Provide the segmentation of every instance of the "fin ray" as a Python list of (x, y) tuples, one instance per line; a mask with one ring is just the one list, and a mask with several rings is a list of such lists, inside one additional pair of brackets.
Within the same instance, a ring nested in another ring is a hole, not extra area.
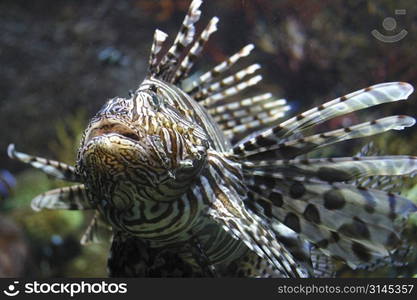
[(16, 159), (24, 163), (29, 164), (33, 167), (39, 169), (45, 173), (54, 177), (58, 179), (63, 180), (74, 182), (82, 182), (81, 176), (77, 173), (75, 168), (64, 163), (39, 157), (34, 156), (24, 153), (16, 151), (14, 144), (10, 144), (8, 148), (8, 156), (13, 159)]
[(86, 190), (84, 184), (79, 184), (81, 185), (76, 185), (67, 187), (54, 189), (41, 194), (33, 199), (31, 203), (31, 207), (36, 211), (44, 209), (83, 210), (95, 209), (94, 208), (89, 201), (89, 197)]

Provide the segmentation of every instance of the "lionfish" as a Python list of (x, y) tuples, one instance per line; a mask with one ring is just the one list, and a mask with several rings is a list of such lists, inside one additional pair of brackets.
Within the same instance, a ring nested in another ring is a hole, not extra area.
[(416, 121), (410, 116), (391, 116), (310, 136), (308, 130), (336, 117), (377, 105), (407, 99), (414, 89), (410, 84), (399, 82), (382, 83), (337, 98), (282, 122), (278, 122), (289, 108), (285, 101), (266, 93), (247, 98), (233, 96), (257, 84), (262, 77), (254, 74), (261, 66), (253, 64), (235, 72), (228, 72), (238, 61), (250, 54), (254, 47), (250, 44), (200, 76), (189, 77), (190, 70), (212, 34), (217, 30), (218, 17), (213, 17), (197, 36), (195, 26), (200, 17), (202, 0), (193, 0), (173, 44), (163, 51), (167, 34), (159, 30), (155, 31), (146, 78), (128, 98), (114, 98), (107, 101), (90, 122), (83, 135), (75, 167), (59, 162), (17, 152), (13, 144), (8, 147), (8, 155), (55, 177), (78, 184), (49, 191), (32, 200), (34, 210), (48, 209), (94, 210), (95, 216), (82, 241), (93, 241), (101, 230), (112, 230), (112, 243), (108, 264), (110, 276), (165, 276), (326, 277), (334, 275), (334, 264), (340, 261), (355, 269), (370, 269), (386, 264), (396, 264), (409, 246), (402, 238), (405, 221), (417, 208), (411, 201), (391, 191), (392, 179), (413, 174), (417, 169), (416, 156), (379, 156), (367, 151), (353, 157), (305, 158), (309, 152), (347, 140), (370, 136), (391, 130), (400, 130), (413, 125)]

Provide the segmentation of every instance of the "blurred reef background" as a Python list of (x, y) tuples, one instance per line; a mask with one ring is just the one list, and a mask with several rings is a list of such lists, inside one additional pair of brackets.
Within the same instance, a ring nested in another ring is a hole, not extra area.
[[(42, 0), (38, 1), (2, 0), (0, 6), (0, 277), (93, 277), (106, 276), (107, 243), (81, 246), (79, 241), (91, 217), (84, 213), (58, 211), (32, 212), (29, 201), (38, 194), (63, 184), (41, 173), (9, 159), (6, 154), (7, 145), (14, 142), (20, 151), (74, 164), (79, 138), (89, 119), (107, 99), (117, 96), (127, 96), (129, 89), (135, 89), (144, 77), (154, 29), (158, 28), (168, 33), (172, 39), (178, 30), (190, 0), (109, 0), (93, 1), (71, 0)], [(223, 1), (205, 0), (200, 28), (215, 14), (220, 18), (219, 30), (213, 37), (194, 70), (206, 70), (249, 43), (255, 43), (256, 49), (246, 63), (258, 62), (263, 66), (262, 73), (264, 79), (258, 89), (271, 92), (288, 100), (292, 108), (290, 116), (341, 95), (381, 82), (394, 81), (406, 81), (417, 87), (417, 14), (415, 0), (281, 0), (227, 0)], [(348, 115), (326, 124), (328, 129), (392, 114), (407, 114), (417, 117), (417, 92), (407, 100)], [(417, 154), (417, 126), (404, 131), (385, 134), (371, 139), (387, 154)], [(412, 253), (410, 266), (399, 268), (385, 268), (374, 273), (356, 272), (341, 267), (339, 276), (369, 276), (410, 277), (417, 273), (417, 256)], [(324, 150), (335, 156), (354, 155), (368, 140), (347, 143)], [(407, 37), (395, 43), (385, 43), (375, 38), (370, 32), (375, 29), (388, 36), (396, 35), (404, 29), (408, 31)], [(406, 180), (403, 193), (417, 202), (417, 186), (415, 180)], [(396, 19), (396, 27), (389, 31), (382, 25), (387, 16)], [(417, 240), (416, 217), (410, 223), (410, 238)], [(397, 9), (405, 10), (407, 14), (395, 15)]]

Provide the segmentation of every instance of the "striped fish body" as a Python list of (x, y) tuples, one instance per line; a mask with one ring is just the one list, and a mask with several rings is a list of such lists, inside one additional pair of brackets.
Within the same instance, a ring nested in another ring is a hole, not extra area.
[(326, 277), (335, 275), (334, 261), (342, 261), (352, 268), (372, 269), (386, 264), (401, 265), (411, 247), (402, 235), (406, 220), (417, 208), (411, 201), (395, 193), (396, 181), (417, 172), (417, 159), (410, 156), (380, 156), (367, 149), (353, 157), (305, 158), (312, 151), (347, 140), (370, 136), (392, 130), (400, 130), (415, 124), (414, 118), (407, 116), (391, 116), (335, 130), (310, 135), (311, 129), (333, 118), (380, 104), (407, 99), (414, 89), (408, 83), (394, 82), (375, 85), (332, 100), (283, 122), (278, 121), (289, 108), (284, 99), (276, 99), (270, 92), (244, 99), (234, 96), (258, 83), (262, 76), (254, 74), (261, 66), (254, 64), (225, 76), (239, 60), (250, 54), (254, 45), (248, 45), (187, 85), (184, 81), (211, 34), (217, 29), (218, 18), (212, 18), (197, 37), (194, 25), (200, 18), (202, 1), (194, 0), (172, 45), (165, 54), (160, 53), (168, 35), (156, 29), (152, 46), (147, 77), (129, 98), (115, 98), (108, 101), (90, 122), (83, 136), (75, 167), (18, 152), (10, 145), (8, 151), (10, 156), (58, 178), (79, 184), (47, 192), (35, 198), (32, 203), (33, 209), (72, 209), (95, 210), (95, 216), (81, 242), (94, 241), (101, 231), (111, 230), (113, 237), (109, 265), (110, 276), (183, 276)]
[[(233, 238), (205, 214), (205, 210), (212, 201), (213, 194), (217, 188), (217, 180), (210, 174), (215, 172), (214, 168), (229, 168), (235, 177), (242, 181), (242, 173), (239, 165), (220, 162), (213, 167), (207, 157), (218, 151), (231, 151), (230, 144), (205, 109), (178, 88), (161, 80), (150, 78), (144, 81), (130, 99), (117, 98), (110, 100), (93, 119), (86, 131), (79, 154), (78, 173), (82, 175), (92, 199), (91, 205), (97, 207), (104, 219), (112, 225), (114, 229), (147, 240), (151, 248), (172, 247), (178, 248), (178, 244), (184, 244), (186, 259), (193, 259), (186, 245), (192, 239), (198, 239), (202, 250), (212, 264), (229, 262), (246, 251), (242, 242)], [(139, 160), (131, 158), (147, 155)]]

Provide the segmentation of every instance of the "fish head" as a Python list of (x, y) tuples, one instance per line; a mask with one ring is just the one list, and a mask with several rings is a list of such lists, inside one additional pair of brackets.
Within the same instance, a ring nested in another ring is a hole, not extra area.
[(152, 89), (136, 91), (130, 98), (115, 98), (108, 101), (91, 120), (84, 134), (78, 153), (77, 167), (79, 172), (85, 180), (86, 186), (101, 199), (106, 198), (110, 202), (114, 200), (114, 195), (122, 185), (125, 189), (129, 185), (129, 191), (125, 193), (127, 199), (123, 199), (124, 207), (129, 207), (129, 202), (136, 201), (172, 201), (184, 194), (206, 164), (208, 146), (205, 133), (197, 123), (184, 116), (184, 112), (169, 104), (163, 96), (158, 94)]

